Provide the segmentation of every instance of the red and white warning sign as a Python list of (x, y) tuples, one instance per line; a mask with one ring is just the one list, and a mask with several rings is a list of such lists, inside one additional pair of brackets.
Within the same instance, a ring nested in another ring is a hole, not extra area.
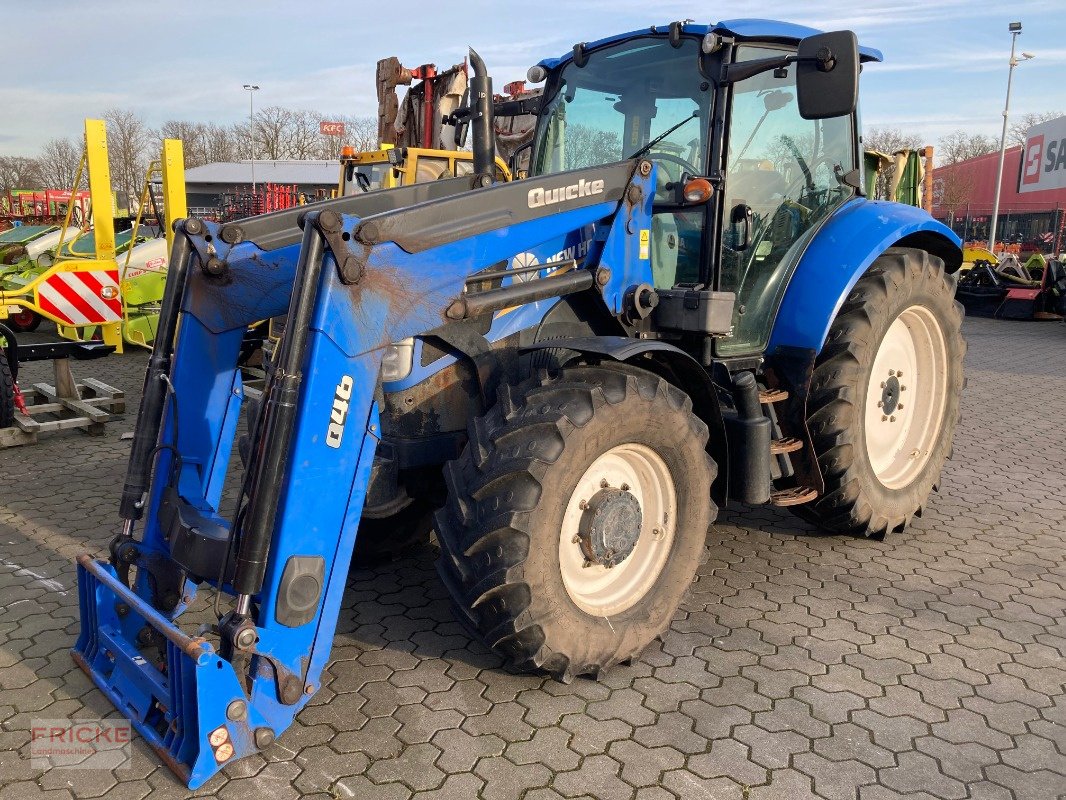
[(42, 311), (71, 326), (90, 325), (121, 321), (121, 301), (118, 284), (118, 274), (117, 270), (96, 270), (80, 272), (57, 272), (47, 279), (38, 289), (38, 301)]

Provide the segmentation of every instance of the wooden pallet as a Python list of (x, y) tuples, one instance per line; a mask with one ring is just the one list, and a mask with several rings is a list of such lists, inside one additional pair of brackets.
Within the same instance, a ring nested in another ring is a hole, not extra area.
[(16, 410), (14, 427), (0, 428), (0, 448), (36, 444), (40, 433), (76, 428), (84, 430), (91, 435), (103, 435), (105, 423), (117, 415), (125, 412), (125, 393), (96, 379), (87, 378), (82, 381), (75, 381), (68, 358), (53, 359), (55, 384), (36, 383), (23, 392), (27, 408), (26, 415)]

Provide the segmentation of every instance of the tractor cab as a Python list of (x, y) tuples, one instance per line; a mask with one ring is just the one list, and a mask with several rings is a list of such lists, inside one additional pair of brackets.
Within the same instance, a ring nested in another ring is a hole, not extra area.
[[(800, 255), (821, 223), (862, 190), (856, 108), (858, 60), (881, 60), (878, 51), (859, 49), (849, 32), (822, 34), (796, 25), (748, 20), (708, 26), (675, 23), (576, 46), (571, 54), (533, 66), (528, 78), (546, 81), (532, 153), (532, 175), (544, 175), (643, 156), (656, 164), (654, 211), (648, 242), (658, 306), (650, 315), (649, 327), (665, 336), (686, 339), (708, 352), (700, 340), (712, 337), (714, 356), (754, 355), (766, 349), (772, 320)], [(713, 312), (685, 314), (694, 302)]]

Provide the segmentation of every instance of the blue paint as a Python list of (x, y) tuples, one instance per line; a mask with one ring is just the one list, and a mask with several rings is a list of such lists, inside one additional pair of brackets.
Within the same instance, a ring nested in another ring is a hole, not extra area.
[[(683, 26), (683, 34), (701, 38), (711, 31), (733, 36), (740, 40), (796, 45), (802, 39), (824, 31), (805, 26), (786, 22), (752, 18), (744, 18), (723, 21), (713, 24), (698, 24), (688, 23)], [(656, 34), (665, 35), (669, 32), (670, 23), (659, 25), (610, 36), (586, 43), (586, 49), (590, 50), (623, 42), (634, 38)], [(574, 53), (570, 52), (557, 58), (547, 58), (537, 63), (550, 70), (572, 61)], [(884, 61), (881, 50), (859, 45), (860, 61)]]
[[(523, 251), (549, 260), (593, 240), (578, 268), (593, 269), (610, 259), (612, 273), (604, 293), (610, 307), (618, 306), (624, 287), (650, 278), (649, 260), (639, 258), (639, 232), (650, 227), (650, 200), (655, 177), (635, 177), (632, 182), (647, 200), (630, 209), (620, 201), (607, 201), (516, 224), (502, 217), (498, 228), (411, 255), (390, 241), (369, 248), (366, 273), (356, 286), (345, 285), (328, 250), (322, 265), (297, 398), (297, 415), (283, 478), (277, 488), (278, 506), (263, 589), (254, 599), (259, 666), (251, 671), (247, 719), (228, 719), (225, 710), (246, 696), (234, 665), (210, 650), (193, 654), (168, 642), (163, 673), (141, 655), (136, 636), (146, 624), (175, 639), (184, 602), (167, 615), (150, 608), (151, 587), (142, 573), (132, 591), (121, 585), (113, 568), (100, 560), (80, 567), (81, 633), (75, 651), (96, 684), (194, 789), (221, 768), (209, 736), (223, 726), (234, 751), (225, 763), (257, 751), (253, 737), (257, 727), (281, 734), (317, 689), (330, 652), (380, 429), (375, 393), (384, 345), (440, 326), (444, 309), (462, 292), (467, 275), (508, 261)], [(286, 312), (301, 246), (295, 244), (266, 253), (250, 240), (227, 248), (212, 223), (213, 253), (202, 236), (193, 241), (202, 261), (213, 255), (227, 262), (225, 280), (214, 279), (195, 266), (186, 286), (171, 378), (176, 392), (165, 415), (161, 440), (180, 452), (180, 464), (168, 447), (158, 453), (138, 550), (168, 558), (169, 548), (159, 521), (162, 495), (174, 471), (182, 498), (225, 528), (233, 524), (219, 513), (222, 483), (237, 430), (237, 412), (244, 397), (237, 362), (244, 327), (254, 320)], [(306, 624), (288, 628), (275, 618), (285, 565), (291, 555), (322, 558), (325, 581), (316, 615)], [(491, 333), (494, 341), (536, 324), (556, 300), (526, 305), (495, 318)], [(338, 385), (351, 386), (339, 447), (326, 444)], [(299, 683), (296, 702), (281, 703), (274, 665)], [(363, 220), (344, 216), (344, 231), (351, 234)], [(191, 600), (197, 587), (187, 580), (184, 592)]]

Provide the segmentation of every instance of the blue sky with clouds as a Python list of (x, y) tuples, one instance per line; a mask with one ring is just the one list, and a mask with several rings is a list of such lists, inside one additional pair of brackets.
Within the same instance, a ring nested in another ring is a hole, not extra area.
[(231, 123), (247, 117), (244, 83), (259, 83), (256, 106), (280, 105), (336, 114), (375, 114), (374, 69), (377, 59), (394, 54), (410, 66), (430, 60), (443, 67), (462, 60), (468, 43), (483, 55), (498, 86), (524, 76), (527, 67), (543, 57), (562, 55), (576, 42), (687, 17), (706, 23), (743, 16), (783, 19), (825, 29), (852, 28), (863, 43), (883, 50), (886, 63), (865, 69), (862, 81), (864, 125), (889, 126), (920, 134), (928, 143), (957, 128), (999, 136), (1010, 44), (1007, 23), (1018, 19), (1025, 25), (1018, 47), (1037, 56), (1016, 70), (1011, 115), (1066, 109), (1066, 0), (1020, 0), (1008, 4), (983, 0), (933, 0), (925, 3), (897, 0), (813, 0), (785, 3), (756, 0), (734, 5), (659, 0), (582, 0), (537, 4), (515, 0), (476, 0), (448, 3), (328, 2), (280, 0), (148, 3), (125, 0), (0, 0), (4, 37), (4, 80), (0, 86), (0, 155), (33, 155), (48, 138), (80, 135), (81, 120), (115, 106), (132, 109), (153, 126), (169, 119)]

